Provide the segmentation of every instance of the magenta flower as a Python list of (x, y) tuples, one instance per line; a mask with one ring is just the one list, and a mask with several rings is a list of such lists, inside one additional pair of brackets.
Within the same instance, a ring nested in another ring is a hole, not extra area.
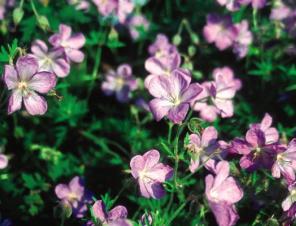
[(245, 5), (252, 4), (252, 7), (255, 9), (260, 9), (264, 7), (265, 7), (266, 3), (267, 3), (266, 0), (238, 0), (241, 5)]
[(215, 156), (210, 156), (219, 148), (218, 137), (218, 133), (216, 129), (212, 126), (206, 128), (202, 131), (201, 135), (195, 134), (191, 134), (189, 137), (189, 143), (186, 148), (191, 152), (192, 156), (191, 162), (189, 167), (190, 171), (190, 172), (194, 173), (199, 166), (201, 160), (204, 165), (205, 163), (205, 167), (209, 166), (211, 169), (215, 162), (214, 157)]
[(78, 218), (82, 218), (85, 214), (87, 210), (87, 206), (91, 201), (91, 196), (90, 192), (85, 189), (84, 182), (80, 177), (76, 176), (70, 181), (68, 185), (66, 184), (58, 184), (55, 188), (55, 193), (59, 199), (60, 199), (63, 204), (68, 206), (72, 209), (74, 216)]
[(134, 178), (138, 181), (140, 189), (141, 195), (147, 198), (151, 197), (155, 199), (160, 199), (165, 195), (165, 191), (162, 185), (165, 181), (170, 179), (173, 175), (173, 170), (170, 166), (159, 163), (160, 155), (158, 151), (153, 149), (147, 152), (143, 155), (137, 155), (132, 158), (130, 164), (132, 174)]
[(47, 110), (47, 103), (45, 99), (37, 93), (45, 94), (55, 87), (56, 83), (56, 78), (54, 74), (49, 72), (38, 72), (38, 63), (35, 58), (28, 56), (23, 56), (18, 59), (15, 67), (11, 65), (5, 65), (4, 72), (4, 80), (8, 88), (8, 90), (12, 90), (12, 94), (9, 99), (8, 114), (11, 114), (16, 111), (21, 109), (23, 101), (27, 112), (31, 115), (43, 115)]
[(106, 79), (107, 80), (102, 83), (102, 89), (103, 91), (106, 95), (110, 95), (115, 94), (118, 101), (123, 103), (128, 101), (130, 97), (130, 92), (136, 90), (138, 86), (137, 80), (133, 77), (132, 73), (132, 69), (130, 65), (126, 64), (122, 64), (117, 68), (116, 72), (110, 69), (106, 75)]
[(229, 164), (225, 161), (221, 161), (216, 165), (215, 172), (216, 176), (211, 175), (207, 175), (205, 180), (206, 186), (206, 192), (205, 190), (207, 200), (219, 226), (231, 226), (235, 224), (239, 218), (234, 204), (241, 200), (243, 196), (243, 191), (237, 183), (233, 177), (229, 176)]
[(8, 165), (8, 159), (6, 155), (2, 154), (0, 154), (0, 170), (3, 169), (5, 169)]
[(272, 167), (272, 175), (276, 178), (281, 178), (281, 174), (287, 181), (289, 185), (290, 184), (295, 181), (296, 160), (296, 139), (293, 139), (289, 144), (286, 150), (282, 151), (280, 148), (276, 156), (276, 159)]
[(88, 10), (90, 6), (90, 3), (88, 1), (84, 0), (67, 0), (69, 4), (75, 6), (76, 9), (79, 10)]
[(123, 206), (120, 205), (115, 207), (111, 210), (107, 212), (106, 209), (105, 205), (102, 200), (99, 200), (95, 202), (93, 206), (93, 214), (102, 225), (112, 225), (123, 226), (127, 225), (131, 226), (127, 220), (126, 220), (128, 213), (127, 209)]
[(149, 29), (150, 25), (149, 21), (142, 15), (140, 14), (132, 17), (131, 18), (128, 22), (128, 26), (130, 34), (133, 40), (136, 40), (140, 38), (141, 36), (141, 31), (146, 31)]
[(53, 49), (49, 51), (47, 46), (44, 42), (40, 40), (36, 40), (33, 44), (31, 48), (31, 50), (33, 54), (32, 56), (34, 56), (38, 62), (39, 67), (39, 71), (46, 71), (54, 73), (59, 77), (64, 77), (68, 75), (70, 70), (70, 64), (65, 60), (64, 56), (64, 52), (63, 48), (59, 48)]
[(222, 68), (216, 68), (213, 72), (214, 82), (204, 82), (202, 85), (203, 89), (202, 91), (195, 100), (193, 107), (194, 110), (200, 112), (200, 117), (205, 120), (210, 122), (214, 121), (219, 114), (223, 118), (233, 117), (233, 103), (232, 99), (235, 95), (237, 91), (241, 88), (241, 83), (239, 79), (235, 79), (233, 71), (228, 67), (224, 67)]
[(241, 23), (235, 24), (236, 29), (237, 27), (238, 33), (238, 34), (234, 41), (233, 52), (239, 57), (237, 58), (242, 58), (246, 56), (248, 52), (248, 49), (250, 45), (252, 42), (253, 38), (252, 34), (249, 29), (249, 25), (247, 20), (243, 20)]
[(203, 30), (203, 33), (205, 38), (208, 43), (215, 43), (216, 47), (220, 50), (224, 50), (228, 48), (233, 45), (233, 44), (238, 32), (236, 28), (233, 24), (230, 16), (221, 16), (214, 14), (209, 14), (207, 17), (207, 23)]
[(66, 25), (62, 24), (59, 27), (59, 33), (57, 33), (53, 35), (49, 38), (49, 41), (54, 47), (59, 48), (59, 47), (63, 48), (66, 56), (68, 60), (78, 63), (82, 62), (84, 59), (84, 54), (82, 51), (78, 50), (83, 47), (85, 43), (85, 38), (83, 34), (79, 33), (72, 35), (72, 28)]
[(190, 107), (190, 103), (195, 99), (202, 90), (202, 87), (198, 83), (190, 84), (190, 79), (184, 79), (183, 71), (177, 70), (173, 71), (172, 76), (156, 76), (152, 78), (149, 84), (149, 91), (151, 95), (155, 97), (155, 99), (151, 100), (149, 104), (152, 113), (156, 121), (160, 121), (164, 116), (167, 116), (169, 120), (176, 124), (180, 124), (184, 119)]

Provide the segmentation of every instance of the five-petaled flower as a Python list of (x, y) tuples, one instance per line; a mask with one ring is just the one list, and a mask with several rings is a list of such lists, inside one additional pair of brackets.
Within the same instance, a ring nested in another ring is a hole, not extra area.
[(138, 181), (140, 189), (141, 195), (147, 198), (153, 197), (151, 198), (157, 199), (161, 198), (165, 195), (165, 191), (162, 184), (167, 180), (169, 180), (173, 175), (173, 170), (170, 166), (159, 163), (160, 155), (158, 151), (153, 149), (147, 152), (143, 155), (137, 155), (132, 158), (130, 164), (131, 169), (133, 177)]
[(15, 67), (11, 65), (5, 65), (4, 72), (4, 80), (9, 90), (12, 90), (12, 93), (9, 99), (8, 114), (10, 114), (16, 111), (21, 109), (22, 103), (23, 101), (27, 112), (31, 115), (43, 115), (47, 110), (47, 101), (37, 93), (45, 94), (55, 87), (56, 81), (56, 76), (52, 73), (45, 71), (38, 72), (38, 63), (34, 57), (27, 56), (23, 56), (18, 59)]

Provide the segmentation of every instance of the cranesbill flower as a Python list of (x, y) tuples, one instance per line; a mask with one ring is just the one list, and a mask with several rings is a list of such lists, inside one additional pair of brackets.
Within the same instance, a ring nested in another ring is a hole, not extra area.
[(0, 154), (0, 169), (5, 169), (7, 167), (8, 163), (8, 159), (6, 155), (2, 154)]
[(246, 56), (248, 52), (249, 45), (252, 43), (253, 38), (252, 34), (249, 29), (249, 25), (247, 20), (243, 20), (243, 21), (237, 24), (235, 24), (236, 29), (237, 27), (238, 33), (234, 41), (233, 48), (233, 52), (239, 57), (237, 58), (242, 58)]
[(119, 0), (93, 0), (94, 4), (96, 5), (99, 12), (100, 13), (104, 16), (108, 16), (114, 12), (117, 6), (117, 1)]
[(74, 7), (78, 10), (88, 10), (90, 6), (90, 3), (88, 1), (84, 0), (68, 0), (68, 3), (71, 5), (76, 6)]
[(82, 62), (84, 59), (84, 53), (79, 49), (84, 46), (85, 42), (85, 38), (83, 34), (81, 33), (77, 33), (73, 35), (72, 34), (72, 28), (66, 25), (62, 24), (59, 27), (59, 33), (57, 33), (53, 35), (49, 38), (49, 42), (55, 47), (57, 48), (62, 47), (68, 60), (78, 63)]
[(58, 184), (55, 188), (55, 193), (62, 203), (63, 204), (68, 206), (71, 207), (73, 213), (75, 217), (80, 218), (84, 216), (87, 210), (87, 206), (86, 204), (91, 202), (91, 196), (90, 192), (86, 190), (84, 183), (84, 182), (81, 177), (76, 176), (68, 183), (70, 184)]
[(195, 134), (191, 134), (189, 137), (189, 143), (186, 147), (191, 153), (192, 157), (189, 168), (192, 173), (196, 171), (200, 164), (200, 160), (207, 168), (207, 166), (212, 167), (215, 161), (213, 156), (211, 155), (219, 148), (218, 137), (218, 133), (216, 129), (212, 126), (206, 128), (202, 131), (201, 135)]
[(149, 46), (148, 51), (150, 55), (156, 57), (156, 58), (160, 58), (164, 57), (164, 58), (169, 55), (176, 54), (174, 53), (178, 52), (176, 46), (170, 43), (166, 35), (162, 34), (158, 34), (154, 43)]
[(222, 68), (216, 68), (213, 72), (214, 82), (206, 82), (202, 83), (203, 90), (194, 101), (193, 109), (200, 112), (201, 118), (208, 121), (214, 121), (219, 114), (223, 118), (233, 117), (233, 102), (232, 100), (236, 93), (241, 87), (241, 83), (239, 79), (235, 79), (233, 71), (228, 67), (224, 67)]
[(160, 199), (165, 195), (165, 191), (162, 185), (165, 181), (170, 179), (173, 175), (173, 170), (170, 166), (159, 163), (160, 155), (158, 151), (153, 149), (147, 152), (143, 155), (137, 155), (132, 158), (130, 164), (132, 176), (138, 181), (140, 189), (141, 195), (147, 198), (151, 197), (155, 199)]
[(203, 30), (203, 33), (205, 38), (208, 43), (215, 43), (216, 47), (220, 50), (224, 50), (228, 48), (233, 45), (233, 44), (238, 32), (236, 28), (233, 24), (230, 16), (222, 16), (215, 14), (209, 14), (207, 17), (207, 23)]
[(66, 61), (64, 57), (64, 52), (63, 48), (57, 48), (50, 50), (49, 51), (47, 46), (44, 42), (40, 40), (36, 40), (33, 44), (31, 48), (33, 55), (37, 60), (39, 65), (39, 71), (46, 71), (55, 73), (58, 77), (64, 77), (68, 75), (70, 70), (70, 66), (69, 62)]
[(295, 181), (296, 160), (296, 139), (293, 139), (289, 144), (286, 150), (282, 151), (278, 151), (277, 156), (276, 154), (276, 159), (272, 167), (272, 175), (276, 178), (281, 178), (281, 174), (287, 181), (290, 184)]
[(127, 218), (128, 212), (126, 208), (123, 206), (119, 205), (115, 207), (109, 211), (107, 211), (105, 205), (102, 200), (99, 200), (95, 202), (93, 206), (93, 213), (97, 220), (103, 225), (118, 225), (116, 226), (132, 225), (126, 220)]
[(205, 181), (206, 185), (206, 189), (205, 193), (210, 207), (214, 215), (219, 226), (231, 226), (235, 224), (239, 218), (234, 204), (241, 200), (243, 196), (243, 191), (233, 177), (229, 175), (229, 163), (225, 161), (220, 161), (222, 162), (217, 163), (215, 170), (215, 177), (212, 175), (207, 175)]
[(37, 93), (45, 94), (55, 87), (56, 83), (56, 77), (53, 73), (47, 72), (38, 72), (38, 63), (35, 58), (28, 56), (23, 56), (18, 59), (15, 67), (11, 65), (5, 65), (4, 72), (4, 80), (8, 88), (8, 90), (12, 90), (12, 93), (9, 99), (8, 110), (8, 114), (11, 114), (16, 111), (21, 109), (22, 103), (23, 101), (27, 112), (31, 115), (43, 115), (47, 110), (47, 103), (45, 99)]
[(132, 16), (130, 20), (129, 18), (128, 25), (129, 31), (131, 36), (133, 40), (136, 40), (140, 38), (141, 36), (141, 32), (147, 31), (149, 28), (150, 24), (149, 22), (143, 15), (139, 14), (139, 15)]
[(197, 83), (190, 84), (191, 78), (185, 79), (182, 71), (175, 70), (171, 76), (156, 76), (149, 81), (149, 86), (148, 88), (151, 95), (155, 97), (155, 99), (151, 100), (149, 104), (152, 113), (157, 121), (159, 121), (165, 116), (175, 124), (180, 124), (184, 119), (190, 107), (191, 102), (195, 99), (202, 90), (202, 87)]
[(123, 64), (118, 67), (116, 71), (112, 70), (109, 70), (106, 75), (106, 79), (107, 80), (102, 83), (102, 88), (103, 92), (107, 95), (110, 95), (115, 94), (118, 101), (123, 103), (128, 101), (130, 97), (130, 92), (136, 90), (138, 85), (137, 80), (133, 77), (132, 70), (131, 66), (127, 64)]
[(252, 4), (252, 7), (255, 9), (260, 9), (264, 7), (265, 7), (266, 3), (267, 3), (266, 0), (238, 0), (238, 1), (241, 5), (245, 5)]

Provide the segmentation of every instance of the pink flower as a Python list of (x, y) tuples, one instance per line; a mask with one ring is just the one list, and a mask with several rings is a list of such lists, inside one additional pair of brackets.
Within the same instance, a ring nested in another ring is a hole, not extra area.
[(195, 99), (202, 90), (202, 87), (198, 83), (190, 84), (190, 79), (185, 79), (182, 71), (176, 69), (171, 76), (156, 76), (153, 78), (151, 80), (148, 88), (151, 95), (155, 97), (155, 99), (151, 100), (149, 104), (150, 105), (150, 109), (156, 121), (160, 121), (164, 116), (167, 116), (169, 120), (176, 124), (180, 124), (184, 119), (190, 107), (190, 103)]
[(266, 0), (238, 0), (241, 5), (245, 5), (252, 4), (252, 7), (255, 9), (260, 9), (264, 7), (265, 7), (266, 3)]
[(206, 169), (207, 167), (212, 168), (212, 167), (215, 163), (214, 156), (210, 156), (219, 148), (218, 137), (218, 133), (216, 129), (212, 126), (206, 128), (202, 131), (201, 135), (195, 134), (191, 134), (189, 137), (189, 143), (186, 148), (192, 153), (192, 157), (191, 162), (189, 168), (192, 173), (196, 171), (200, 164), (200, 160), (204, 164), (205, 164)]
[(165, 56), (176, 54), (174, 53), (178, 52), (176, 46), (172, 45), (169, 41), (166, 35), (162, 34), (158, 34), (154, 43), (149, 46), (148, 51), (150, 55), (155, 57), (158, 58), (167, 57)]
[(3, 169), (5, 169), (7, 167), (8, 163), (8, 159), (6, 155), (2, 154), (0, 154), (0, 170)]
[(143, 155), (137, 155), (132, 158), (130, 164), (131, 169), (133, 177), (138, 181), (141, 193), (143, 197), (149, 198), (151, 197), (155, 199), (160, 199), (165, 195), (165, 191), (162, 185), (165, 181), (170, 179), (173, 175), (173, 170), (170, 166), (159, 163), (160, 155), (158, 151), (153, 149), (147, 152)]
[(233, 51), (235, 52), (238, 57), (238, 58), (242, 58), (246, 56), (250, 45), (252, 42), (253, 38), (252, 34), (249, 29), (249, 25), (247, 20), (243, 20), (241, 23), (235, 24), (236, 29), (237, 27), (238, 33), (238, 34), (234, 41)]
[(112, 225), (123, 226), (128, 225), (132, 226), (126, 220), (128, 213), (127, 209), (123, 206), (120, 205), (115, 207), (109, 211), (107, 213), (105, 205), (102, 200), (99, 200), (95, 202), (93, 206), (93, 213), (96, 218), (97, 218), (102, 225)]
[(296, 160), (296, 139), (293, 139), (289, 144), (286, 150), (278, 152), (276, 156), (276, 159), (272, 167), (272, 175), (276, 178), (280, 178), (282, 174), (283, 176), (287, 181), (290, 184), (295, 181)]
[(102, 89), (106, 95), (111, 95), (115, 93), (118, 101), (123, 103), (128, 101), (130, 96), (130, 92), (136, 90), (138, 85), (137, 80), (133, 77), (132, 72), (132, 68), (127, 64), (121, 64), (117, 69), (117, 71), (109, 70), (107, 74), (106, 75), (106, 79), (107, 80), (102, 83)]
[(213, 72), (214, 82), (204, 82), (202, 85), (203, 89), (202, 91), (195, 100), (193, 107), (194, 111), (199, 111), (202, 119), (212, 122), (216, 119), (219, 114), (222, 118), (233, 117), (233, 104), (232, 99), (235, 95), (237, 91), (241, 88), (241, 83), (239, 79), (235, 79), (233, 71), (228, 67), (224, 67), (222, 68), (216, 68)]
[(223, 6), (227, 6), (225, 7), (230, 11), (236, 11), (240, 9), (241, 5), (239, 2), (239, 0), (217, 0), (218, 3)]
[(83, 34), (79, 33), (72, 35), (72, 28), (66, 25), (62, 24), (59, 27), (59, 33), (57, 33), (53, 35), (49, 38), (49, 42), (56, 48), (60, 47), (64, 49), (65, 54), (69, 60), (78, 63), (82, 62), (84, 60), (84, 56), (83, 52), (79, 50), (79, 49), (83, 47), (85, 43), (85, 38)]
[(80, 218), (84, 216), (87, 210), (87, 203), (90, 203), (91, 199), (91, 194), (85, 189), (84, 182), (80, 177), (76, 176), (70, 181), (68, 185), (66, 184), (58, 184), (55, 188), (55, 193), (59, 199), (60, 199), (63, 204), (71, 207), (74, 215), (78, 218)]
[(131, 18), (128, 22), (128, 26), (130, 34), (133, 40), (136, 40), (140, 38), (141, 36), (141, 31), (146, 31), (149, 29), (150, 25), (149, 21), (142, 15), (140, 14), (132, 17)]
[(88, 10), (90, 6), (90, 3), (88, 1), (84, 0), (67, 0), (69, 4), (75, 6), (76, 9), (79, 10)]
[(46, 71), (54, 73), (59, 77), (64, 77), (68, 75), (70, 70), (70, 64), (65, 60), (64, 56), (64, 52), (63, 48), (59, 48), (53, 49), (49, 51), (47, 46), (44, 42), (40, 40), (36, 40), (33, 44), (31, 48), (31, 50), (33, 54), (32, 56), (34, 56), (38, 62), (39, 67), (39, 71)]
[(241, 200), (243, 196), (243, 192), (242, 190), (233, 177), (229, 176), (229, 165), (227, 161), (222, 161), (217, 164), (215, 168), (215, 172), (216, 176), (211, 175), (207, 175), (205, 180), (206, 186), (206, 197), (209, 203), (209, 205), (214, 215), (219, 226), (231, 226), (235, 224), (239, 218), (234, 204)]
[(207, 16), (207, 23), (203, 30), (203, 33), (205, 38), (208, 43), (215, 43), (216, 47), (220, 50), (224, 50), (232, 46), (238, 32), (232, 22), (231, 17), (227, 16), (220, 16), (215, 14), (211, 14)]
[(15, 67), (11, 65), (5, 65), (4, 72), (4, 80), (8, 88), (8, 90), (12, 90), (12, 94), (9, 99), (8, 114), (11, 114), (16, 111), (21, 109), (22, 103), (23, 101), (27, 111), (31, 115), (43, 115), (47, 110), (47, 101), (37, 93), (45, 94), (55, 87), (56, 83), (56, 78), (54, 74), (49, 72), (38, 72), (38, 63), (35, 58), (28, 56), (23, 56), (18, 59)]

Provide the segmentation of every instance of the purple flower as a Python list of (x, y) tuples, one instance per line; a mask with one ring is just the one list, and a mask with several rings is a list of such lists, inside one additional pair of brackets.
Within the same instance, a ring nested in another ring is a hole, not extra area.
[(79, 10), (88, 10), (90, 6), (90, 3), (88, 1), (84, 0), (67, 0), (69, 4), (75, 6), (76, 9)]
[(155, 57), (158, 58), (167, 57), (165, 56), (176, 54), (174, 53), (178, 52), (176, 46), (172, 45), (169, 41), (167, 37), (163, 34), (158, 34), (154, 43), (149, 46), (148, 51), (150, 55)]
[(216, 164), (215, 171), (216, 176), (211, 175), (207, 175), (205, 180), (206, 186), (206, 198), (219, 226), (231, 226), (235, 224), (239, 218), (234, 204), (241, 200), (243, 196), (243, 192), (242, 190), (233, 177), (229, 176), (229, 165), (227, 161), (222, 161)]
[(296, 139), (293, 139), (289, 144), (287, 148), (283, 151), (279, 151), (276, 156), (276, 159), (272, 167), (272, 175), (276, 178), (280, 178), (282, 174), (283, 176), (287, 181), (289, 185), (290, 184), (295, 181), (296, 160)]
[(266, 0), (238, 0), (238, 1), (241, 5), (245, 5), (252, 4), (252, 7), (255, 9), (260, 9), (264, 7), (265, 7), (266, 3)]
[(212, 126), (206, 128), (202, 131), (201, 135), (195, 134), (191, 134), (189, 137), (189, 143), (186, 148), (191, 152), (192, 156), (192, 157), (189, 168), (192, 173), (196, 171), (200, 164), (200, 160), (204, 165), (205, 163), (205, 167), (209, 167), (212, 168), (212, 166), (215, 162), (215, 160), (213, 160), (214, 156), (210, 156), (219, 148), (218, 137), (218, 133), (216, 129)]
[(21, 109), (22, 103), (23, 101), (27, 111), (31, 115), (43, 115), (47, 110), (47, 103), (45, 99), (38, 94), (39, 93), (44, 94), (48, 93), (51, 89), (55, 87), (56, 83), (56, 78), (54, 74), (49, 72), (38, 72), (38, 63), (35, 58), (28, 56), (23, 56), (18, 59), (15, 67), (11, 65), (5, 65), (4, 72), (4, 80), (8, 88), (8, 90), (12, 90), (12, 94), (9, 99), (8, 114), (11, 114), (16, 111)]
[(147, 152), (143, 155), (137, 155), (132, 158), (130, 164), (132, 174), (134, 178), (138, 181), (141, 193), (143, 197), (149, 198), (151, 197), (155, 199), (160, 199), (165, 195), (165, 191), (162, 185), (165, 181), (170, 179), (173, 175), (173, 170), (170, 166), (159, 163), (160, 155), (158, 151), (153, 149)]
[(59, 33), (57, 33), (53, 35), (49, 38), (49, 41), (54, 47), (59, 48), (59, 47), (63, 48), (66, 56), (68, 60), (78, 63), (82, 62), (84, 59), (84, 54), (82, 51), (78, 50), (83, 47), (85, 43), (85, 38), (83, 34), (79, 33), (72, 35), (72, 28), (66, 25), (62, 24), (59, 27)]
[(236, 29), (237, 27), (238, 33), (238, 34), (234, 41), (233, 48), (234, 53), (239, 57), (237, 58), (242, 58), (246, 56), (247, 54), (249, 45), (252, 43), (253, 38), (252, 34), (249, 30), (249, 25), (247, 20), (243, 20), (241, 23), (235, 24)]
[(115, 207), (109, 211), (107, 213), (105, 205), (102, 200), (99, 200), (95, 202), (93, 206), (93, 213), (94, 215), (101, 224), (106, 225), (122, 226), (129, 225), (127, 226), (132, 225), (126, 220), (128, 213), (127, 209), (123, 206), (120, 205)]
[(58, 184), (55, 188), (55, 193), (62, 203), (71, 207), (74, 215), (75, 217), (80, 218), (84, 216), (87, 210), (87, 203), (90, 203), (91, 199), (91, 194), (85, 189), (84, 182), (80, 177), (77, 176), (72, 179), (68, 185), (66, 184)]
[(128, 26), (130, 34), (133, 40), (136, 40), (140, 38), (141, 36), (141, 31), (147, 31), (149, 28), (150, 24), (149, 22), (144, 16), (140, 14), (141, 15), (136, 15), (132, 17), (131, 18), (128, 22)]
[(3, 169), (5, 169), (7, 167), (8, 163), (8, 159), (6, 155), (2, 154), (0, 154), (0, 170)]
[(68, 75), (70, 70), (70, 65), (64, 58), (64, 52), (63, 48), (59, 48), (53, 49), (49, 51), (47, 46), (44, 42), (40, 40), (36, 40), (33, 44), (31, 48), (31, 50), (33, 54), (32, 56), (34, 56), (38, 62), (39, 66), (39, 71), (46, 71), (54, 73), (59, 77), (64, 77)]
[(228, 67), (224, 67), (222, 68), (216, 68), (213, 72), (214, 82), (204, 82), (202, 85), (203, 89), (202, 91), (195, 100), (193, 108), (195, 111), (199, 111), (202, 119), (212, 122), (216, 119), (219, 114), (222, 118), (233, 117), (233, 104), (232, 99), (235, 95), (237, 91), (241, 88), (241, 83), (239, 79), (235, 79), (233, 71)]
[(233, 44), (238, 32), (236, 28), (233, 24), (230, 16), (222, 16), (215, 14), (209, 14), (207, 17), (207, 23), (203, 30), (203, 33), (205, 38), (208, 43), (215, 43), (216, 47), (220, 50), (224, 50), (228, 48), (233, 45)]
[(230, 11), (236, 11), (240, 9), (241, 5), (239, 2), (239, 0), (217, 0), (218, 3), (223, 6), (227, 6), (225, 7)]
[(118, 101), (123, 103), (128, 101), (130, 96), (130, 92), (136, 90), (138, 85), (137, 80), (133, 77), (132, 72), (132, 68), (127, 64), (122, 64), (117, 68), (116, 72), (110, 69), (106, 75), (106, 79), (107, 80), (102, 83), (102, 89), (106, 95), (111, 95), (115, 93), (116, 97)]
[(190, 103), (195, 99), (202, 90), (202, 87), (198, 83), (190, 84), (190, 78), (186, 80), (183, 75), (184, 71), (178, 69), (173, 72), (171, 76), (156, 76), (152, 78), (149, 84), (149, 91), (151, 95), (155, 97), (155, 99), (151, 100), (149, 104), (152, 113), (157, 121), (160, 121), (166, 115), (173, 123), (178, 124), (182, 123), (190, 107)]

